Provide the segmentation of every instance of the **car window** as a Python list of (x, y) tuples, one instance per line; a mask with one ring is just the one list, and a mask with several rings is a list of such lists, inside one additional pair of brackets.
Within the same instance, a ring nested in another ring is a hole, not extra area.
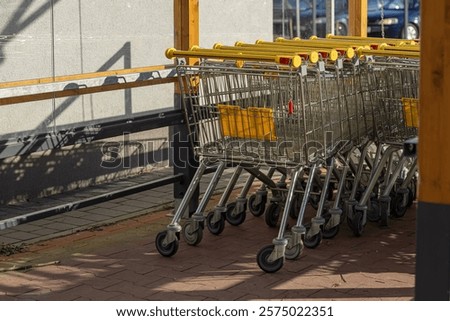
[[(384, 9), (391, 10), (403, 10), (405, 1), (403, 0), (369, 0), (368, 3), (368, 10), (379, 10), (382, 6)], [(419, 7), (420, 1), (418, 0), (409, 0), (409, 7), (410, 9), (414, 9)]]
[(380, 0), (369, 0), (368, 3), (368, 10), (377, 10), (381, 8), (381, 5)]
[(384, 9), (393, 9), (395, 10), (404, 9), (404, 0), (382, 0), (381, 3), (383, 4), (384, 1)]
[[(282, 2), (285, 1), (285, 8), (288, 9), (295, 9), (296, 7), (296, 0), (287, 0), (289, 1), (281, 0), (274, 0), (274, 6), (282, 8)], [(303, 10), (310, 9), (312, 2), (311, 0), (301, 0), (299, 1), (300, 5), (300, 10)]]

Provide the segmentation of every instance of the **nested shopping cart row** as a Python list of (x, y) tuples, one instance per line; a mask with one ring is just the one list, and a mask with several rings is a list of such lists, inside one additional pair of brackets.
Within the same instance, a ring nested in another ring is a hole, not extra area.
[[(200, 57), (201, 61), (194, 65), (187, 65), (180, 58), (177, 69), (187, 123), (191, 134), (194, 151), (200, 160), (200, 164), (171, 222), (156, 238), (156, 247), (163, 256), (172, 256), (177, 252), (181, 233), (188, 244), (195, 245), (201, 242), (205, 225), (212, 234), (223, 233), (226, 224), (239, 225), (245, 221), (247, 210), (256, 216), (264, 216), (264, 223), (279, 230), (271, 244), (261, 248), (257, 255), (257, 264), (265, 272), (275, 272), (283, 266), (285, 259), (294, 259), (300, 256), (304, 247), (313, 248), (318, 246), (323, 238), (336, 237), (342, 222), (346, 221), (355, 235), (361, 236), (368, 220), (386, 225), (389, 217), (403, 216), (414, 197), (417, 174), (416, 159), (403, 152), (404, 141), (417, 134), (417, 106), (419, 75), (417, 48), (412, 44), (372, 44), (366, 39), (345, 38), (341, 41), (313, 40), (306, 42), (299, 39), (278, 41), (272, 43), (259, 41), (254, 46), (237, 43), (235, 49), (217, 44), (214, 49), (194, 48), (190, 51), (167, 50), (168, 57)], [(181, 225), (184, 213), (207, 168), (214, 168), (214, 173), (196, 211)], [(213, 211), (205, 213), (206, 207), (226, 168), (235, 170)], [(251, 174), (235, 201), (229, 199), (243, 170)], [(315, 208), (315, 214), (308, 223), (305, 214), (308, 206)], [(254, 194), (249, 195), (257, 179), (261, 184)]]

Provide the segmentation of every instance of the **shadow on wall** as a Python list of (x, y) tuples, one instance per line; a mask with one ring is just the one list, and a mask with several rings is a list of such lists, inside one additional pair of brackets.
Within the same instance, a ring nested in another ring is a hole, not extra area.
[[(6, 25), (0, 32), (0, 64), (3, 64), (8, 58), (3, 53), (3, 48), (10, 43), (25, 29), (53, 8), (60, 0), (55, 0), (47, 1), (38, 8), (31, 12), (32, 0), (24, 0), (17, 6), (17, 10), (12, 15)], [(27, 136), (38, 135), (52, 131), (54, 132), (56, 128), (56, 120), (74, 104), (81, 96), (74, 96), (66, 99), (57, 106), (55, 106), (53, 111), (42, 120), (36, 127), (25, 132), (11, 133), (6, 133), (5, 136), (14, 138)], [(131, 68), (131, 42), (127, 41), (106, 61), (97, 70), (97, 72), (106, 71), (122, 60), (124, 69)], [(124, 108), (122, 117), (126, 117), (132, 115), (132, 94), (131, 89), (123, 89), (124, 97)], [(83, 126), (85, 122), (79, 122), (65, 125), (66, 129)], [(27, 144), (24, 148), (28, 149), (32, 152), (34, 150), (39, 150), (40, 148), (34, 144)], [(104, 120), (100, 119), (96, 121), (99, 123)], [(0, 155), (2, 147), (4, 146), (0, 145)], [(88, 122), (92, 126), (92, 120)], [(38, 139), (36, 143), (41, 142)], [(22, 149), (21, 154), (25, 152)]]
[(147, 140), (133, 140), (128, 135), (106, 142), (98, 142), (87, 144), (70, 146), (59, 149), (55, 149), (4, 159), (0, 165), (0, 180), (4, 187), (0, 189), (0, 204), (11, 204), (28, 200), (39, 197), (44, 197), (106, 182), (132, 175), (140, 174), (158, 167), (167, 165), (164, 161), (168, 159), (168, 143), (166, 137), (160, 137)]
[[(48, 144), (47, 133), (52, 132), (51, 124), (73, 104), (81, 96), (74, 96), (66, 99), (60, 104), (30, 133), (16, 133), (15, 139), (27, 135), (27, 143), (20, 146), (14, 153), (19, 156), (1, 160), (0, 165), (1, 170), (0, 179), (9, 189), (2, 189), (0, 193), (0, 203), (7, 204), (13, 202), (22, 201), (32, 198), (51, 195), (66, 191), (93, 185), (143, 171), (142, 167), (133, 167), (139, 164), (144, 164), (142, 157), (153, 159), (153, 151), (148, 154), (129, 155), (130, 158), (137, 157), (137, 161), (130, 161), (130, 167), (101, 168), (101, 142), (74, 145), (63, 148), (68, 142), (73, 141), (72, 129), (83, 126), (83, 123), (71, 124), (57, 133), (57, 141), (52, 141), (53, 146), (42, 146)], [(123, 58), (125, 68), (131, 68), (130, 47), (130, 42), (126, 42), (117, 52), (100, 67), (97, 71), (106, 71)], [(122, 117), (129, 117), (132, 113), (131, 89), (124, 89), (124, 112)], [(9, 146), (11, 139), (7, 139), (0, 143), (0, 153)], [(95, 121), (90, 121), (88, 125), (93, 126), (102, 123), (105, 119)], [(50, 149), (41, 153), (37, 151)]]
[[(140, 141), (137, 148), (135, 143), (125, 142), (124, 137), (118, 137), (116, 159), (111, 163), (104, 160), (112, 157), (104, 154), (104, 142), (89, 142), (95, 139), (95, 133), (87, 133), (86, 137), (73, 137), (73, 129), (85, 126), (94, 127), (112, 119), (95, 119), (88, 121), (68, 124), (57, 128), (55, 124), (58, 117), (70, 111), (71, 106), (82, 97), (74, 96), (60, 101), (53, 109), (36, 127), (25, 132), (8, 133), (4, 135), (0, 141), (0, 178), (3, 188), (0, 189), (0, 204), (5, 204), (28, 200), (33, 198), (51, 195), (112, 180), (141, 172), (159, 163), (168, 159), (167, 137), (159, 138), (165, 134), (160, 131), (156, 134), (156, 138), (144, 142)], [(8, 58), (3, 54), (5, 46), (12, 43), (17, 35), (51, 10), (60, 0), (47, 1), (38, 8), (31, 12), (32, 0), (22, 0), (17, 9), (11, 16), (6, 25), (0, 32), (0, 65), (5, 63)], [(108, 59), (97, 69), (98, 72), (106, 71), (123, 61), (123, 69), (131, 68), (131, 42), (127, 41)], [(123, 108), (115, 119), (127, 119), (133, 116), (132, 99), (132, 89), (123, 89), (123, 95), (124, 99)], [(15, 157), (9, 157), (12, 144)], [(14, 108), (14, 106), (2, 106), (2, 108)], [(132, 139), (136, 136), (131, 135), (128, 139)], [(117, 106), (123, 107), (118, 101)], [(155, 137), (149, 134), (145, 137)], [(8, 148), (8, 152), (2, 153)]]
[[(6, 45), (14, 39), (16, 34), (20, 33), (22, 31), (52, 8), (52, 6), (62, 0), (54, 0), (46, 2), (33, 12), (30, 14), (28, 14), (29, 9), (32, 4), (33, 0), (22, 0), (22, 2), (17, 8), (21, 8), (15, 12), (12, 16), (9, 21), (0, 33), (0, 35), (5, 35), (0, 41), (0, 65), (7, 59), (3, 53), (3, 49), (5, 45)], [(27, 18), (23, 19), (26, 14)]]

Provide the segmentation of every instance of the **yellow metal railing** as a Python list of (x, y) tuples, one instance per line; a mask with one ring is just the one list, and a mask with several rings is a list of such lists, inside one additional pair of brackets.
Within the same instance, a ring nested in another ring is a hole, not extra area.
[(341, 36), (335, 36), (329, 35), (325, 38), (319, 38), (314, 36), (309, 39), (304, 39), (296, 38), (290, 39), (278, 38), (274, 41), (257, 40), (254, 44), (251, 44), (239, 41), (232, 46), (217, 43), (210, 49), (193, 46), (188, 50), (178, 50), (174, 48), (170, 48), (166, 50), (166, 57), (172, 59), (177, 57), (234, 60), (238, 62), (247, 61), (251, 61), (270, 62), (289, 66), (293, 68), (299, 68), (303, 62), (311, 63), (315, 63), (321, 60), (329, 62), (335, 62), (338, 58), (347, 59), (353, 59), (354, 57), (375, 56), (420, 59), (420, 47), (418, 41), (397, 39)]

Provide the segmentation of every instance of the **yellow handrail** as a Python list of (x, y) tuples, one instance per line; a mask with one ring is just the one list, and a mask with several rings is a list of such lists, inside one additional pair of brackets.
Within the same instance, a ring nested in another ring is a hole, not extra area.
[[(278, 41), (280, 42), (270, 42), (261, 40), (257, 40), (255, 44), (249, 44), (238, 42), (237, 41), (236, 46), (250, 47), (253, 46), (269, 46), (281, 48), (294, 48), (297, 50), (304, 50), (308, 51), (312, 50), (321, 53), (325, 53), (333, 50), (345, 58), (353, 58), (355, 54), (354, 49), (350, 47), (337, 47), (331, 44), (326, 44), (320, 45), (314, 44), (310, 42), (302, 42), (298, 41), (286, 42)], [(330, 53), (334, 55), (334, 53)]]
[(328, 34), (325, 39), (339, 40), (348, 41), (365, 41), (375, 43), (387, 43), (399, 45), (403, 44), (416, 45), (417, 45), (419, 41), (417, 40), (400, 39), (394, 38), (386, 38), (370, 37), (348, 36), (343, 36)]
[(403, 51), (392, 49), (387, 50), (383, 49), (373, 50), (375, 49), (368, 49), (361, 47), (356, 50), (359, 57), (360, 56), (368, 55), (375, 56), (395, 57), (402, 58), (416, 58), (416, 59), (420, 58), (420, 52), (408, 51)]
[(335, 49), (330, 49), (319, 51), (313, 50), (310, 48), (299, 48), (284, 46), (275, 46), (263, 45), (247, 44), (240, 42), (236, 42), (235, 46), (226, 46), (220, 43), (216, 43), (213, 47), (214, 49), (223, 50), (243, 52), (265, 53), (276, 54), (278, 55), (283, 54), (297, 55), (308, 61), (312, 63), (316, 63), (319, 59), (319, 54), (322, 54), (322, 58), (327, 58), (334, 62), (338, 57), (338, 53)]
[[(356, 51), (357, 49), (358, 56), (366, 55), (381, 56), (390, 56), (404, 58), (420, 58), (420, 46), (406, 44), (398, 40), (396, 45), (383, 42), (390, 39), (378, 39), (378, 41), (372, 41), (373, 38), (352, 37), (353, 40), (349, 42), (345, 37), (337, 39), (333, 38), (317, 38), (305, 40), (297, 38), (291, 39), (277, 38), (276, 42), (285, 44), (294, 45), (297, 43), (303, 46), (330, 47), (337, 47), (340, 45), (352, 46)], [(265, 43), (264, 41), (259, 43)]]
[(294, 68), (300, 67), (301, 63), (301, 57), (294, 54), (276, 55), (278, 54), (269, 54), (250, 52), (236, 52), (223, 50), (207, 49), (196, 47), (194, 47), (189, 50), (179, 50), (172, 48), (167, 49), (165, 53), (167, 58), (172, 59), (176, 57), (182, 57), (205, 58), (226, 60), (247, 61), (272, 62), (278, 64), (289, 65)]

